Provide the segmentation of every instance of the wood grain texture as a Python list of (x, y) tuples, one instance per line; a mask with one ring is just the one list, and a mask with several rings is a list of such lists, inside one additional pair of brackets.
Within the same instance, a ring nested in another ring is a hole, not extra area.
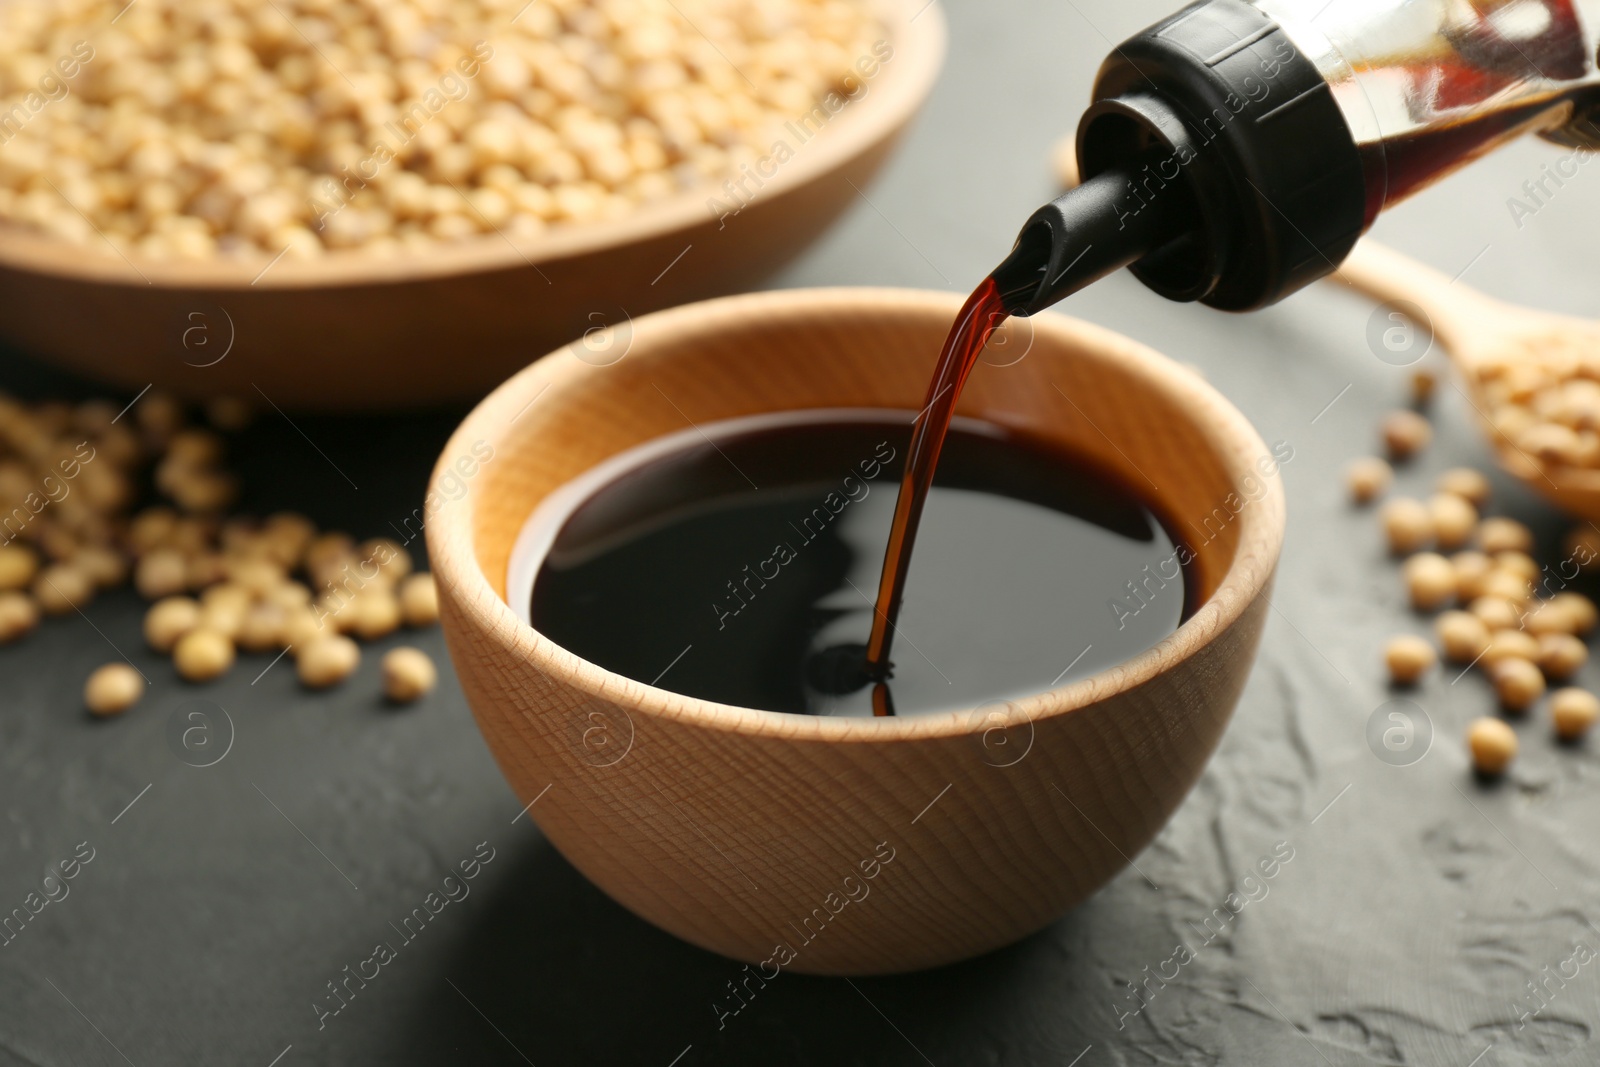
[[(1169, 521), (1196, 549), (1206, 604), (1167, 641), (1116, 668), (1006, 706), (999, 721), (966, 711), (884, 720), (777, 715), (695, 700), (609, 673), (570, 654), (522, 624), (502, 599), (511, 543), (542, 496), (600, 460), (657, 435), (736, 415), (819, 406), (916, 407), (959, 298), (895, 290), (810, 290), (734, 297), (660, 313), (635, 322), (627, 358), (600, 369), (561, 351), (531, 366), (487, 398), (459, 428), (440, 459), (439, 473), (485, 442), (495, 451), (458, 500), (440, 508), (427, 527), (448, 645), (480, 727), (500, 766), (525, 803), (550, 788), (530, 812), (548, 837), (590, 879), (636, 913), (693, 943), (752, 963), (768, 960), (782, 943), (797, 953), (786, 969), (816, 973), (882, 973), (927, 967), (984, 952), (1036, 930), (1095, 891), (1148, 843), (1183, 798), (1215, 747), (1251, 667), (1283, 534), (1284, 504), (1277, 473), (1261, 474), (1268, 451), (1243, 418), (1198, 377), (1144, 347), (1095, 326), (1047, 314), (1031, 322), (1031, 350), (1015, 365), (977, 368), (957, 412), (1031, 430), (1086, 453), (1134, 483), (1148, 478)], [(859, 864), (891, 849), (894, 857), (866, 882)], [(864, 900), (836, 905), (865, 886)]]
[[(150, 383), (189, 397), (263, 394), (285, 408), (347, 410), (419, 406), (478, 397), (541, 352), (579, 337), (591, 326), (749, 287), (796, 255), (850, 205), (882, 164), (932, 88), (944, 56), (945, 22), (937, 3), (918, 14), (926, 0), (884, 0), (887, 37), (895, 52), (855, 99), (808, 141), (792, 138), (792, 152), (739, 215), (719, 221), (707, 198), (733, 202), (717, 185), (697, 188), (616, 221), (555, 228), (535, 240), (515, 242), (496, 234), (381, 260), (360, 252), (334, 252), (314, 261), (128, 261), (104, 247), (83, 248), (11, 227), (0, 233), (0, 338), (27, 353), (62, 364), (90, 378), (136, 390)], [(209, 365), (231, 339), (228, 357)]]
[(1505, 303), (1368, 238), (1360, 241), (1335, 276), (1360, 293), (1383, 303), (1409, 302), (1422, 310), (1438, 343), (1456, 365), (1471, 395), (1474, 409), (1501, 466), (1539, 494), (1571, 514), (1594, 522), (1600, 520), (1600, 469), (1543, 465), (1496, 433), (1488, 419), (1491, 405), (1482, 397), (1479, 367), (1488, 360), (1538, 360), (1544, 355), (1567, 357), (1577, 352), (1600, 353), (1600, 322)]

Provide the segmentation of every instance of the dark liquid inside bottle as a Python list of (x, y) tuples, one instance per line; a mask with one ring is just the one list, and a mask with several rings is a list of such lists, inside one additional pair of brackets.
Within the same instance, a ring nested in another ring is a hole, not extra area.
[(1195, 606), (1178, 543), (1133, 488), (1044, 442), (971, 420), (954, 419), (926, 498), (914, 562), (905, 569), (892, 676), (879, 686), (867, 672), (865, 652), (914, 414), (825, 411), (789, 414), (729, 431), (710, 426), (667, 453), (655, 455), (597, 487), (564, 518), (537, 572), (529, 611), (534, 628), (572, 652), (617, 673), (694, 697), (771, 711), (835, 715), (907, 714), (973, 707), (1039, 692), (1126, 660), (1168, 636)]

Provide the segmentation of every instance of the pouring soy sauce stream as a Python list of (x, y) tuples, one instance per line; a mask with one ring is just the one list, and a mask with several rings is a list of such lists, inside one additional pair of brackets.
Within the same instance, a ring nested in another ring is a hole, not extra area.
[[(1329, 5), (1323, 0), (1202, 0), (1122, 43), (1103, 64), (1077, 134), (1080, 184), (1030, 216), (1008, 257), (970, 294), (945, 342), (913, 431), (882, 569), (860, 683), (871, 683), (874, 715), (893, 715), (890, 653), (920, 519), (959, 395), (987, 340), (1007, 317), (1030, 315), (1124, 266), (1162, 296), (1241, 312), (1269, 305), (1334, 270), (1382, 210), (1519, 134), (1531, 131), (1562, 144), (1600, 147), (1599, 0), (1477, 0), (1461, 5)], [(1514, 6), (1520, 18), (1498, 17)]]
[(926, 500), (960, 392), (990, 336), (1010, 315), (1033, 310), (1042, 292), (1052, 293), (1052, 302), (1136, 260), (1169, 237), (1189, 216), (1193, 205), (1180, 193), (1127, 220), (1117, 206), (1132, 170), (1118, 169), (1093, 178), (1035, 214), (1009, 257), (967, 298), (942, 348), (928, 392), (913, 427), (882, 570), (866, 654), (865, 676), (874, 683), (873, 705), (876, 716), (894, 714), (887, 681), (890, 673), (889, 651), (904, 592), (909, 563)]

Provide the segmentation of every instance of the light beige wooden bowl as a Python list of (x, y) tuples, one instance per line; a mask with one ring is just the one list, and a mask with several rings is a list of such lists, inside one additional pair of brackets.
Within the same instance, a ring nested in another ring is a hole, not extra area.
[[(1161, 507), (1195, 547), (1205, 605), (1169, 639), (1117, 668), (996, 709), (883, 720), (779, 715), (696, 700), (610, 673), (567, 652), (525, 625), (503, 599), (510, 552), (529, 513), (553, 489), (617, 452), (695, 423), (792, 408), (916, 407), (960, 299), (950, 294), (844, 288), (731, 297), (658, 313), (635, 322), (626, 358), (601, 368), (559, 351), (526, 369), (483, 400), (452, 437), (436, 469), (427, 533), (450, 651), (482, 732), (512, 787), (551, 842), (594, 883), (642, 917), (695, 944), (757, 966), (832, 975), (919, 969), (982, 953), (1039, 929), (1094, 892), (1144, 848), (1180, 803), (1213, 752), (1248, 675), (1265, 617), (1285, 520), (1281, 484), (1263, 443), (1242, 416), (1200, 378), (1143, 346), (1093, 325), (1051, 315), (1034, 319), (1032, 349), (1017, 364), (976, 368), (957, 411), (1049, 436), (1138, 485), (1154, 480)], [(796, 958), (773, 957), (786, 943)]]
[(941, 8), (924, 0), (884, 0), (892, 57), (811, 141), (789, 138), (792, 152), (739, 215), (720, 221), (706, 204), (721, 185), (698, 188), (614, 222), (558, 227), (527, 243), (492, 235), (418, 254), (382, 259), (358, 252), (336, 253), (314, 261), (191, 262), (124, 260), (103, 244), (85, 249), (14, 228), (0, 232), (0, 341), (94, 379), (138, 391), (151, 382), (188, 397), (234, 394), (301, 409), (381, 409), (477, 398), (526, 363), (531, 355), (574, 340), (593, 327), (693, 300), (747, 289), (808, 245), (860, 195), (930, 91), (943, 59), (946, 31)]

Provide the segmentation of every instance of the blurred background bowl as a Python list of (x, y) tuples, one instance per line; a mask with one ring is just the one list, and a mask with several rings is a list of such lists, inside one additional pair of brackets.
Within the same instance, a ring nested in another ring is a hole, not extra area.
[[(578, 340), (656, 309), (749, 288), (799, 253), (845, 210), (883, 163), (931, 89), (943, 60), (946, 30), (941, 9), (926, 0), (892, 0), (884, 15), (892, 53), (863, 95), (851, 101), (812, 139), (799, 144), (738, 214), (719, 219), (714, 201), (734, 202), (711, 182), (613, 221), (572, 224), (522, 242), (492, 235), (440, 246), (436, 251), (379, 257), (357, 251), (331, 253), (319, 259), (168, 261), (133, 259), (13, 228), (0, 234), (0, 341), (104, 383), (139, 391), (150, 383), (186, 397), (234, 395), (296, 409), (348, 410), (414, 407), (480, 396), (541, 352)], [(620, 351), (584, 351), (590, 362), (609, 363)]]

